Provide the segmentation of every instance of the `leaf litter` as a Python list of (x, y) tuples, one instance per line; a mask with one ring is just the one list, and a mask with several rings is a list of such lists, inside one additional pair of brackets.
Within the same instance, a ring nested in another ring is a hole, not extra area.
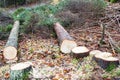
[[(77, 59), (73, 58), (68, 54), (64, 54), (60, 52), (58, 42), (56, 39), (56, 38), (51, 37), (46, 39), (41, 38), (40, 33), (40, 31), (35, 34), (30, 34), (22, 36), (22, 40), (19, 41), (19, 47), (18, 51), (20, 55), (19, 56), (19, 62), (23, 62), (28, 61), (32, 63), (33, 72), (32, 70), (30, 74), (31, 74), (29, 78), (32, 80), (34, 80), (37, 78), (41, 80), (92, 80), (90, 79), (96, 80), (101, 79), (99, 80), (104, 80), (102, 73), (103, 74), (109, 74), (102, 69), (92, 60), (91, 56), (86, 57), (82, 59)], [(97, 50), (112, 52), (110, 46), (108, 42), (108, 37), (106, 36), (105, 38), (106, 44), (103, 45), (105, 46), (99, 47), (98, 43), (101, 38), (101, 30), (100, 26), (94, 26), (87, 28), (84, 29), (78, 26), (76, 27), (72, 27), (66, 30), (70, 33), (70, 34), (75, 40), (78, 44), (78, 45), (82, 45), (87, 46), (90, 50), (99, 49)], [(0, 78), (3, 79), (3, 78), (7, 79), (10, 77), (9, 74), (9, 67), (11, 66), (3, 64), (5, 65), (0, 67)], [(119, 32), (111, 28), (111, 30), (109, 27), (109, 32), (115, 35), (112, 35), (114, 39), (115, 39), (118, 43), (120, 39), (119, 35)], [(6, 41), (0, 41), (0, 52), (1, 54), (4, 47)], [(1, 63), (3, 59), (0, 59), (0, 63)], [(107, 79), (109, 79), (108, 77)]]

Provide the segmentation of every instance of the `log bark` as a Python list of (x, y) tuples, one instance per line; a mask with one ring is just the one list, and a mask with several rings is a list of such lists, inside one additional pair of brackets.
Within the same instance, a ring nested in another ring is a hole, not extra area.
[(72, 49), (72, 56), (75, 58), (80, 58), (87, 57), (89, 54), (89, 49), (84, 46), (78, 46), (80, 47), (76, 47)]
[(27, 79), (32, 68), (31, 64), (27, 62), (20, 62), (22, 63), (18, 63), (13, 66), (10, 67), (10, 80), (27, 80)]
[(3, 52), (3, 56), (7, 59), (12, 59), (16, 58), (17, 54), (17, 48), (18, 42), (17, 44), (18, 40), (19, 26), (19, 21), (15, 21), (15, 22), (9, 36), (8, 40), (6, 44)]
[(78, 45), (76, 43), (66, 30), (60, 25), (61, 24), (57, 22), (57, 23), (54, 24), (54, 28), (58, 38), (60, 46), (60, 51), (63, 53), (71, 53), (71, 50)]
[(106, 69), (111, 66), (117, 67), (119, 64), (119, 59), (117, 57), (113, 57), (111, 53), (105, 52), (101, 52), (103, 53), (96, 54), (94, 57), (94, 59), (98, 64), (101, 68)]

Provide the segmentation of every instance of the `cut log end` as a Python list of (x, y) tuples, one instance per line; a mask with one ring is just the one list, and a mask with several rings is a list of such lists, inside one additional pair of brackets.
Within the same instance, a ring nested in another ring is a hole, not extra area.
[(111, 65), (114, 65), (116, 68), (119, 64), (119, 59), (117, 57), (113, 57), (111, 53), (105, 52), (101, 52), (103, 53), (96, 54), (94, 57), (95, 60), (98, 64), (99, 65), (104, 69), (105, 69)]
[(27, 62), (21, 63), (23, 62), (16, 64), (13, 66), (11, 66), (11, 70), (23, 70), (30, 67), (31, 65), (31, 64)]
[(60, 22), (59, 24), (58, 22), (54, 24), (54, 29), (57, 35), (59, 42), (60, 47), (60, 51), (63, 53), (71, 53), (71, 50), (78, 45), (76, 43), (66, 30), (64, 28), (61, 24), (60, 26)]
[(84, 46), (78, 46), (80, 47), (76, 47), (72, 49), (72, 53), (73, 57), (77, 58), (81, 58), (86, 57), (89, 55), (89, 49)]
[(17, 49), (14, 47), (11, 46), (4, 48), (3, 54), (4, 58), (11, 60), (12, 59), (16, 58), (17, 54)]
[(27, 62), (23, 62), (25, 63), (20, 63), (16, 64), (13, 66), (11, 66), (10, 71), (10, 80), (15, 80), (19, 79), (22, 80), (26, 80), (27, 76), (28, 78), (29, 73), (32, 68), (31, 64)]
[(97, 54), (102, 53), (100, 50), (94, 50), (90, 51), (89, 55), (90, 53), (90, 56), (93, 56)]
[(62, 53), (67, 53), (65, 54), (70, 53), (71, 53), (71, 50), (75, 47), (77, 47), (77, 45), (75, 41), (69, 40), (64, 40), (61, 45), (60, 48), (60, 49)]

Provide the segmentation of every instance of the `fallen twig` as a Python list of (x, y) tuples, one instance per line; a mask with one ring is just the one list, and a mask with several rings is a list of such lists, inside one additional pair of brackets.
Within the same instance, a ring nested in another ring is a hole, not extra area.
[(107, 30), (106, 33), (109, 38), (109, 42), (112, 48), (114, 54), (116, 54), (115, 51), (116, 49), (116, 52), (120, 53), (120, 48), (112, 38), (110, 35), (110, 34)]

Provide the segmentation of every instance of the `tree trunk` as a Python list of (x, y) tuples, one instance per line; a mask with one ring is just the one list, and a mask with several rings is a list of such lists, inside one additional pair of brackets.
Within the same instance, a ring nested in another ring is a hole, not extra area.
[(15, 22), (12, 29), (7, 42), (4, 49), (3, 54), (6, 59), (12, 59), (16, 58), (17, 54), (17, 48), (18, 42), (17, 44), (18, 40), (19, 26), (19, 21), (15, 21)]
[(6, 0), (4, 0), (4, 8), (6, 8)]
[(10, 80), (27, 80), (27, 79), (32, 68), (31, 64), (27, 62), (20, 62), (22, 63), (18, 63), (13, 66), (11, 66), (10, 71)]
[(100, 66), (104, 69), (111, 68), (109, 67), (114, 67), (114, 68), (118, 66), (119, 64), (119, 59), (117, 57), (113, 57), (111, 53), (105, 52), (101, 52), (103, 53), (99, 53), (95, 55), (93, 59), (97, 62), (99, 66)]
[(54, 26), (54, 28), (56, 32), (59, 42), (60, 46), (60, 49), (62, 53), (70, 53), (73, 48), (77, 46), (77, 44), (76, 43), (66, 30), (59, 24), (61, 23), (55, 23)]
[(72, 56), (75, 58), (80, 58), (87, 57), (89, 54), (89, 49), (84, 46), (78, 46), (80, 47), (76, 47), (72, 49)]

